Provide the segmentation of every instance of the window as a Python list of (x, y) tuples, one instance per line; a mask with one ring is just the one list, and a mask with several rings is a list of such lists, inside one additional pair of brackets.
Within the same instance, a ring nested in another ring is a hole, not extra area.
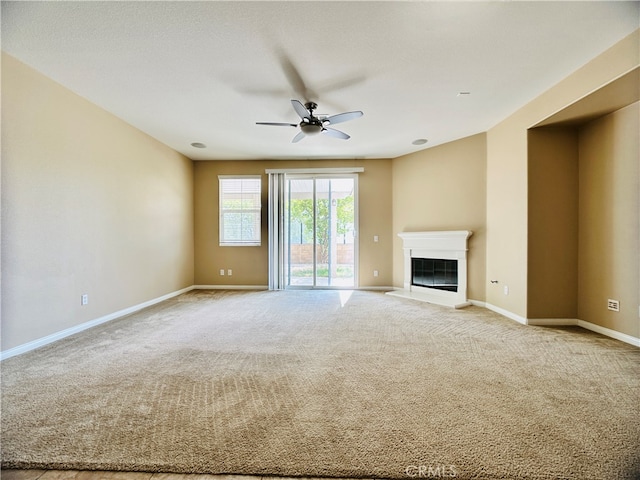
[(259, 246), (261, 242), (261, 176), (219, 176), (219, 236), (220, 246)]

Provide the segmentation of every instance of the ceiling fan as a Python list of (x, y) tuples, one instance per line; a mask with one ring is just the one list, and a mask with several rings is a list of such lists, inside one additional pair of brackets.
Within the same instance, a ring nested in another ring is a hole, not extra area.
[(364, 113), (360, 111), (347, 112), (329, 116), (314, 115), (314, 111), (317, 107), (317, 104), (313, 102), (308, 102), (303, 105), (299, 100), (291, 100), (291, 104), (301, 119), (300, 124), (290, 123), (268, 122), (255, 122), (259, 125), (278, 126), (300, 127), (300, 132), (293, 137), (292, 143), (296, 143), (306, 136), (311, 135), (315, 135), (321, 133), (336, 138), (346, 140), (351, 137), (343, 132), (330, 127), (330, 125), (341, 123), (361, 117)]

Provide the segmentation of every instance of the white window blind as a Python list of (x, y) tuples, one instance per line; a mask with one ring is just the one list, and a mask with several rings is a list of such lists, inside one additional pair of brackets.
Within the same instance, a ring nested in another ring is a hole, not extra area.
[(257, 176), (219, 176), (219, 234), (220, 246), (259, 246), (261, 242), (261, 178)]

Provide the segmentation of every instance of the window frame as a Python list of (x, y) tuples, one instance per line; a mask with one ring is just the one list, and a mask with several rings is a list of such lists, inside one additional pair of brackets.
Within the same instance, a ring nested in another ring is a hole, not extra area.
[[(218, 240), (219, 247), (241, 247), (262, 246), (262, 175), (218, 175), (218, 225), (219, 229)], [(243, 181), (246, 180), (257, 180), (259, 185), (258, 198), (258, 203), (256, 208), (224, 209), (225, 192), (223, 186), (225, 180)], [(225, 223), (224, 218), (225, 213), (247, 213), (257, 215), (257, 232), (253, 239), (245, 240), (230, 240), (224, 237), (225, 232), (224, 227)]]

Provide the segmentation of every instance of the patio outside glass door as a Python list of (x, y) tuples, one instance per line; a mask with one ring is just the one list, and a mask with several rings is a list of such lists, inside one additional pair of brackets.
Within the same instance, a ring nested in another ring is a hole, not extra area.
[(356, 284), (356, 197), (357, 177), (288, 176), (286, 181), (285, 224), (285, 267), (287, 287), (318, 288), (354, 288)]

